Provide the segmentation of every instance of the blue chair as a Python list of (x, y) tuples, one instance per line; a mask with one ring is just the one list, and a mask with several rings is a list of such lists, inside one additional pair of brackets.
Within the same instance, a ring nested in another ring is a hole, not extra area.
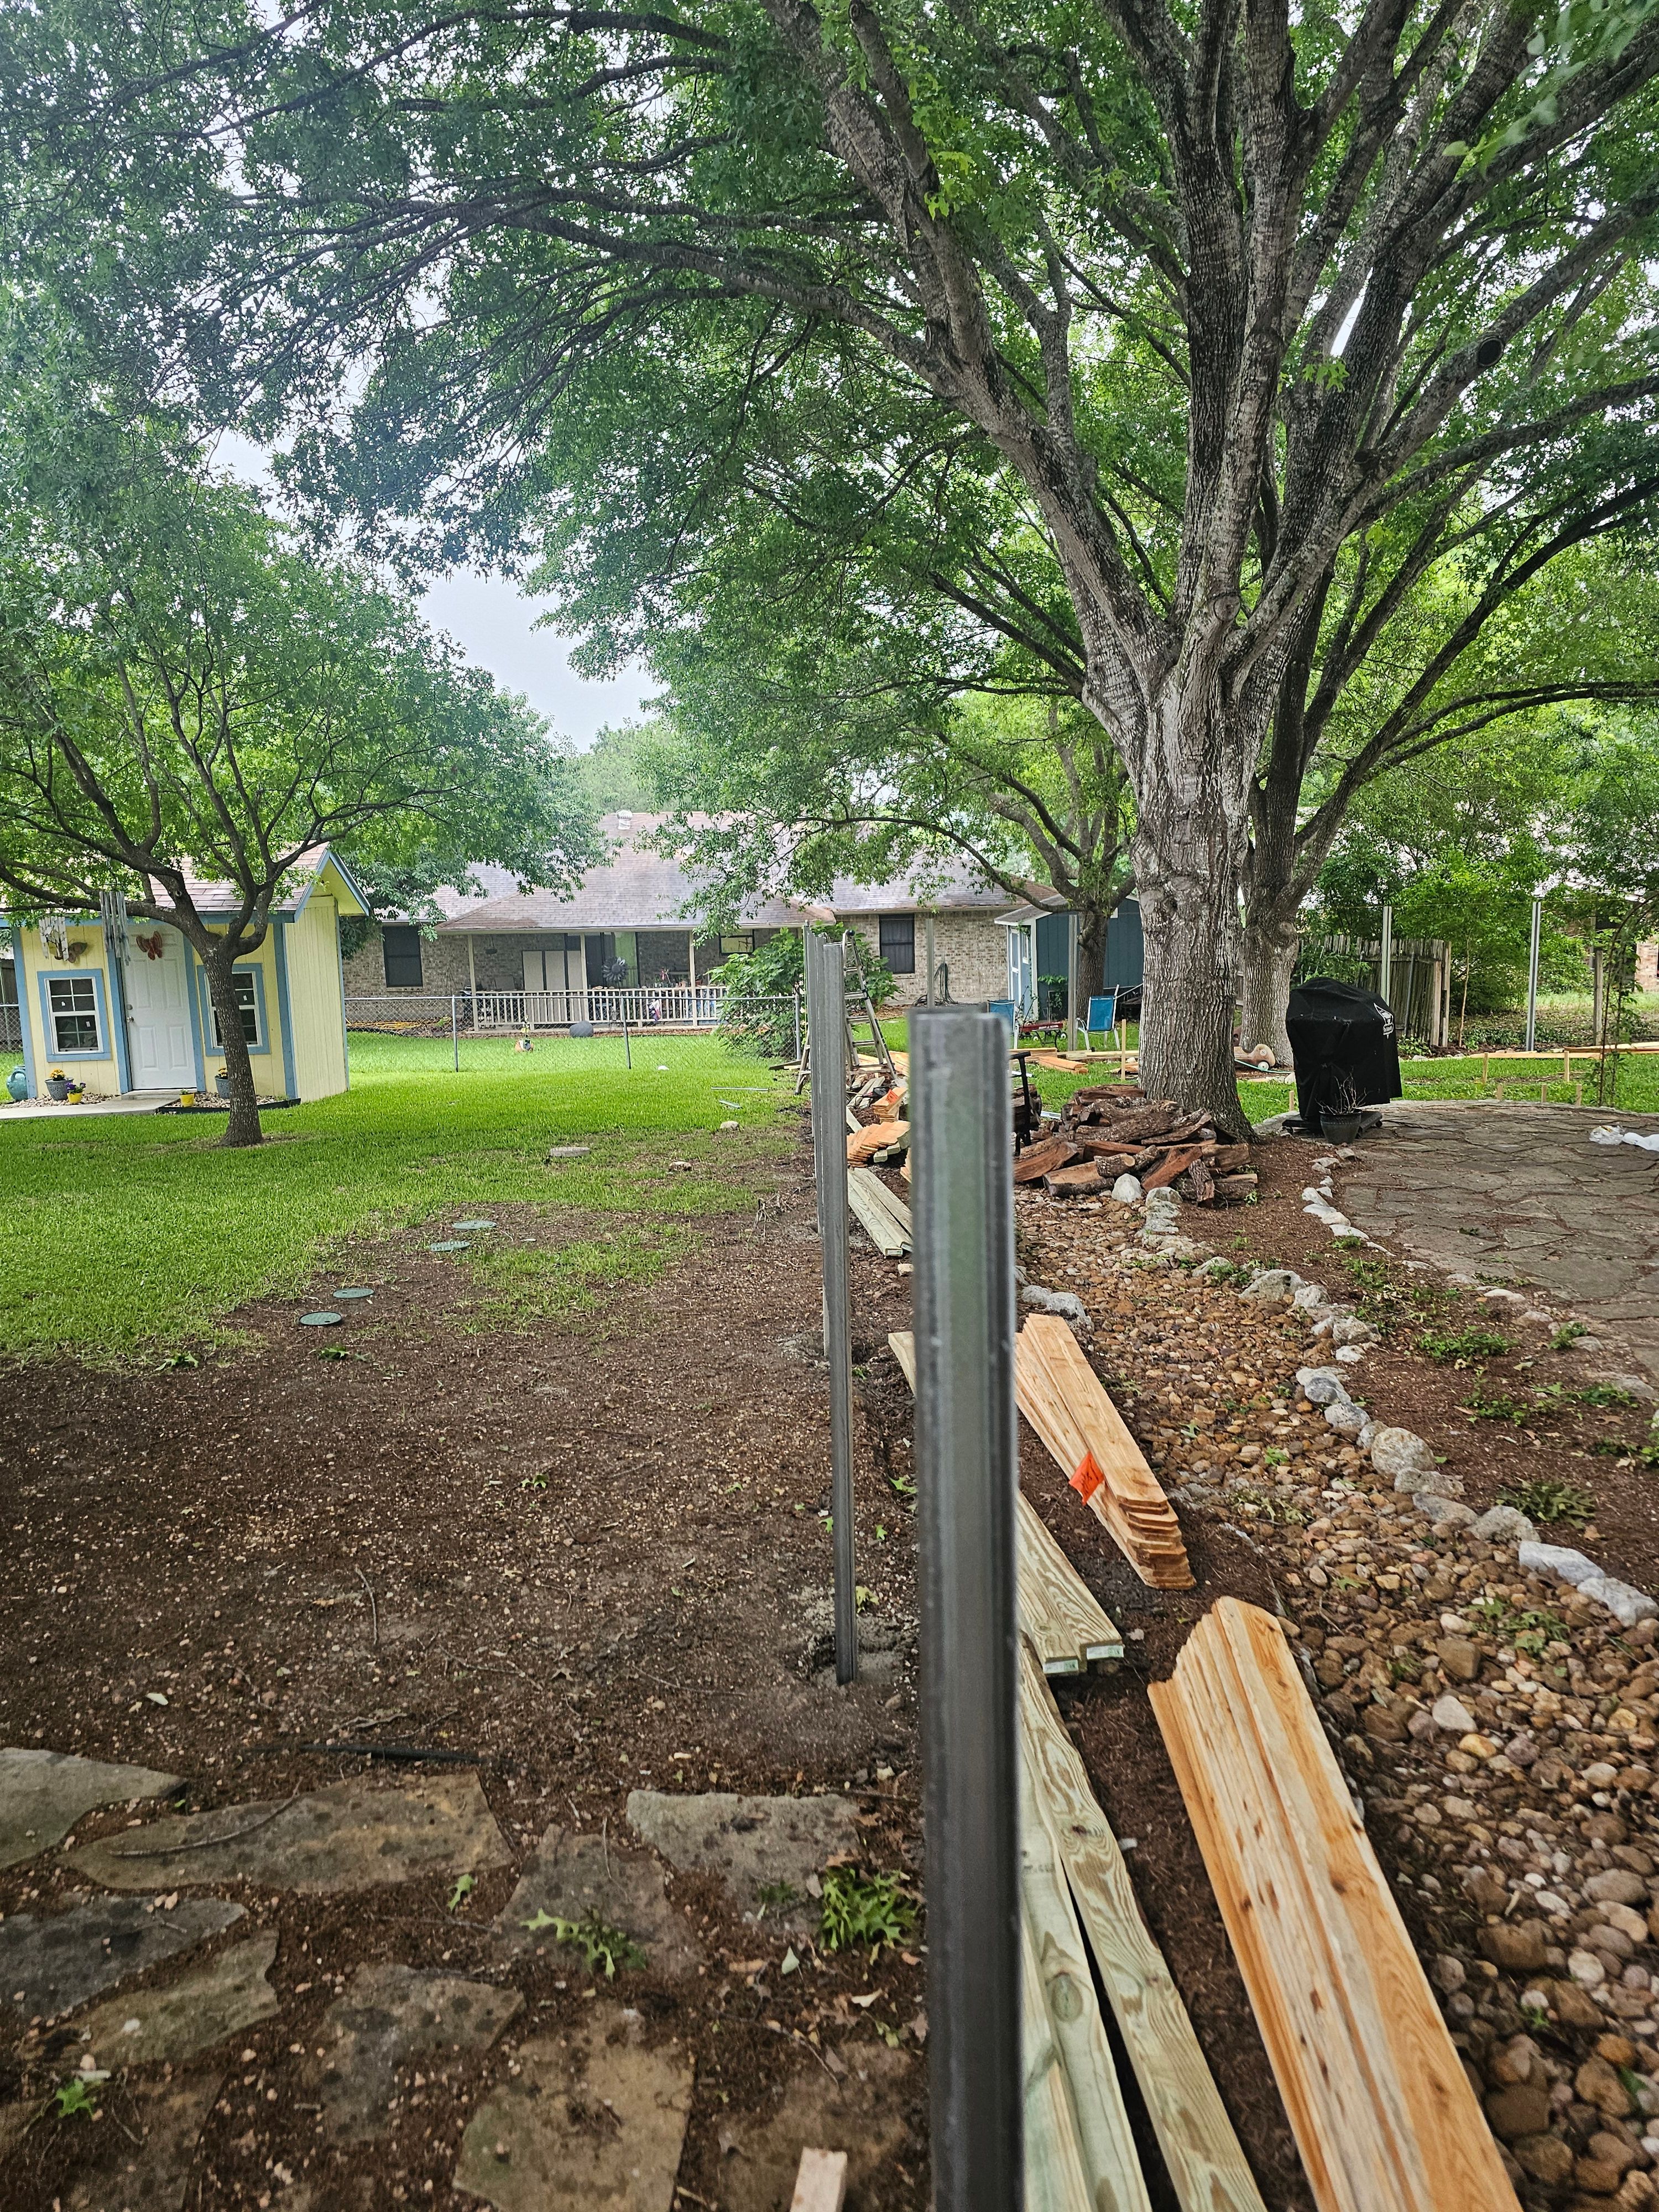
[(988, 1002), (988, 1010), (1003, 1017), (1009, 1028), (1011, 1043), (1017, 1040), (1018, 1031), (1018, 1019), (1014, 1002), (1011, 1000), (994, 1000)]
[(1117, 992), (1113, 992), (1090, 998), (1085, 1028), (1091, 1037), (1096, 1033), (1115, 1034), (1116, 1030), (1115, 1008)]

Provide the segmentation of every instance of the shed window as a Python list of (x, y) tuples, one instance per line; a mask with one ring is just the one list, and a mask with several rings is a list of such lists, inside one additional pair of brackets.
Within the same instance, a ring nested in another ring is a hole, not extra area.
[(99, 1054), (102, 1049), (97, 989), (92, 975), (52, 978), (47, 981), (48, 1007), (52, 1033), (52, 1048), (55, 1053)]
[(383, 932), (384, 973), (388, 988), (420, 988), (423, 981), (422, 945), (419, 928), (410, 926), (386, 927)]
[[(264, 1042), (260, 1030), (260, 1001), (252, 969), (240, 969), (233, 971), (232, 981), (233, 992), (244, 1037), (250, 1048), (262, 1048)], [(222, 1038), (217, 1012), (210, 1001), (210, 1029), (215, 1048), (222, 1050)]]
[(915, 917), (909, 915), (881, 916), (879, 920), (879, 951), (883, 960), (894, 975), (913, 975), (915, 970)]

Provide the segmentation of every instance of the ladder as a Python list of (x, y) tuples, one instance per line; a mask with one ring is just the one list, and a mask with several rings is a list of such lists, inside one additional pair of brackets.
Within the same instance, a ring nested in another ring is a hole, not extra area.
[[(843, 1058), (846, 1067), (856, 1070), (866, 1049), (884, 1073), (890, 1087), (900, 1081), (899, 1071), (881, 1029), (877, 1012), (858, 962), (857, 939), (849, 930), (843, 941), (851, 957), (852, 973), (848, 978), (843, 1015)], [(793, 1089), (798, 1096), (809, 1080), (812, 1044), (810, 1030), (804, 1041)], [(860, 1038), (859, 1029), (867, 1030), (867, 1035)]]

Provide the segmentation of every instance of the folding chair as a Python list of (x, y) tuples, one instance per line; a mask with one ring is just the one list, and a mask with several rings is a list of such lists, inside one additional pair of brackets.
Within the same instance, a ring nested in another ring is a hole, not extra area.
[(1103, 995), (1090, 997), (1085, 1029), (1091, 1041), (1097, 1031), (1116, 1037), (1115, 1008), (1117, 994), (1115, 990)]

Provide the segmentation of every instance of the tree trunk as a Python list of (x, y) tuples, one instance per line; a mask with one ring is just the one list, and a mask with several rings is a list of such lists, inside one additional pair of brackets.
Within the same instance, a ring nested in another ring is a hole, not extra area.
[(1243, 936), (1243, 977), (1242, 1040), (1246, 1049), (1265, 1043), (1272, 1046), (1276, 1061), (1287, 1066), (1292, 1059), (1286, 1025), (1289, 990), (1299, 947), (1299, 933), (1293, 916), (1289, 920), (1253, 914), (1247, 918)]
[(210, 998), (216, 1019), (230, 1093), (228, 1121), (222, 1144), (228, 1147), (255, 1146), (263, 1141), (263, 1131), (248, 1047), (234, 995), (233, 975), (236, 957), (246, 947), (216, 946), (204, 960)]
[(1149, 1096), (1171, 1098), (1189, 1112), (1202, 1108), (1231, 1139), (1248, 1140), (1251, 1127), (1238, 1098), (1234, 1067), (1233, 1024), (1239, 974), (1239, 894), (1246, 840), (1246, 770), (1230, 783), (1234, 762), (1254, 758), (1254, 750), (1230, 742), (1218, 701), (1195, 729), (1172, 700), (1162, 710), (1187, 726), (1170, 728), (1152, 774), (1139, 777), (1135, 871), (1146, 946), (1139, 1057), (1143, 1085)]

